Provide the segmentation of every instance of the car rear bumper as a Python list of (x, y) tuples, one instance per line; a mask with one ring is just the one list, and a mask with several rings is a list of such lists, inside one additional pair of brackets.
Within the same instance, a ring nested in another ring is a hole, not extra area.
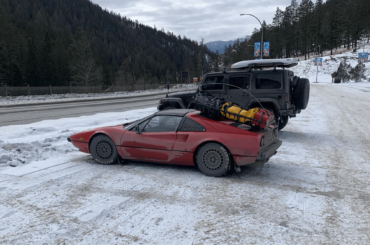
[(262, 151), (258, 153), (256, 160), (266, 160), (268, 159), (277, 153), (277, 149), (282, 145), (282, 141), (281, 140), (277, 140), (272, 144)]

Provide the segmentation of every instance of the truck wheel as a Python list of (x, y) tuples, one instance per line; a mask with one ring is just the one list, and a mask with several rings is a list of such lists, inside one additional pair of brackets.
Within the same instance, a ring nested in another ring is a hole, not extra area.
[(296, 109), (301, 110), (306, 109), (309, 99), (310, 87), (309, 80), (307, 79), (302, 78), (300, 79), (299, 79), (295, 88), (294, 97), (294, 102)]
[(230, 158), (228, 153), (226, 149), (222, 145), (215, 143), (208, 143), (201, 147), (196, 156), (197, 165), (201, 172), (208, 176), (219, 177), (225, 175), (229, 171), (230, 167)]
[(281, 116), (279, 121), (278, 128), (279, 131), (283, 129), (287, 124), (289, 120), (289, 117), (287, 116)]
[(116, 164), (118, 161), (118, 155), (116, 147), (114, 143), (108, 136), (104, 135), (99, 135), (95, 137), (94, 137), (90, 145), (90, 152), (93, 158), (98, 162), (105, 165)]

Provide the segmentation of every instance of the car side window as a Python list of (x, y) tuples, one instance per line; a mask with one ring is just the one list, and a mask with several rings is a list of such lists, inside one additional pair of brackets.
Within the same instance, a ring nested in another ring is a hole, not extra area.
[(144, 128), (141, 132), (172, 132), (176, 131), (177, 128), (182, 119), (182, 117), (174, 116), (155, 116), (146, 124)]
[[(138, 124), (140, 132), (141, 131), (142, 131), (145, 126), (150, 119), (146, 120)], [(133, 127), (129, 130), (132, 131), (136, 131), (136, 125), (135, 127)]]
[(223, 90), (223, 84), (224, 76), (208, 76), (204, 81), (202, 84), (202, 89), (205, 90)]
[(281, 88), (281, 74), (257, 74), (256, 77), (256, 88), (259, 89), (274, 89)]

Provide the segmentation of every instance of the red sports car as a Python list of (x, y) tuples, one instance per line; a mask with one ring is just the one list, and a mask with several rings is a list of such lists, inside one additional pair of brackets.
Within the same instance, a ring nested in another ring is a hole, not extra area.
[(207, 176), (221, 176), (225, 174), (234, 166), (238, 171), (240, 166), (265, 163), (274, 155), (282, 143), (277, 138), (278, 131), (276, 126), (271, 126), (266, 130), (256, 130), (247, 125), (227, 120), (212, 120), (201, 115), (199, 111), (184, 109), (169, 110), (161, 111), (137, 121), (121, 125), (99, 128), (78, 133), (71, 136), (67, 139), (82, 152), (90, 153), (96, 161), (102, 164), (116, 164), (120, 159), (125, 160), (155, 162), (185, 165), (195, 165)]

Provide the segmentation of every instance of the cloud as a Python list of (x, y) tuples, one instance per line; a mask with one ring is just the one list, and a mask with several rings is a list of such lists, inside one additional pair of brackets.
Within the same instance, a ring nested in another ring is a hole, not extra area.
[(221, 40), (227, 41), (253, 34), (254, 28), (260, 28), (258, 21), (250, 16), (240, 16), (241, 13), (249, 13), (258, 17), (262, 23), (263, 19), (268, 24), (272, 23), (272, 19), (276, 11), (277, 7), (283, 9), (290, 4), (291, 0), (280, 0), (272, 1), (262, 0), (258, 1), (254, 0), (231, 0), (227, 1), (211, 0), (187, 0), (183, 1), (175, 0), (157, 0), (153, 1), (145, 0), (93, 0), (91, 1), (109, 10), (127, 17), (133, 20), (137, 20), (146, 25), (172, 32), (176, 35), (186, 36), (191, 39), (199, 41), (203, 38), (207, 42)]

